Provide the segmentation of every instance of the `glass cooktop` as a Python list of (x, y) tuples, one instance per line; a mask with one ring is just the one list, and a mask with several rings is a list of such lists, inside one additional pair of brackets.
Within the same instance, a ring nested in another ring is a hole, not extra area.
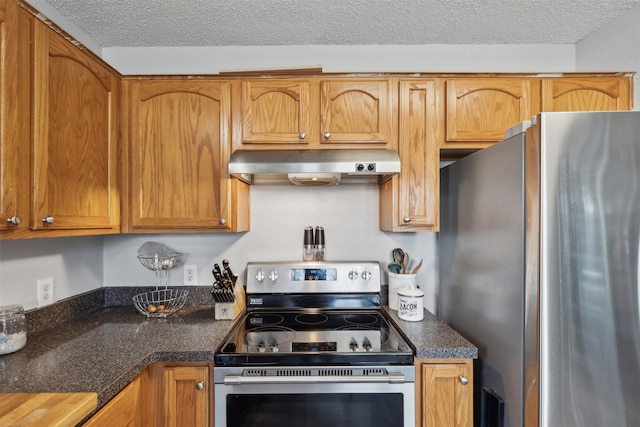
[(333, 364), (413, 364), (413, 350), (379, 310), (293, 310), (291, 311), (254, 311), (246, 313), (226, 338), (214, 357), (216, 365), (236, 366), (241, 365), (283, 365), (287, 364), (302, 365)]

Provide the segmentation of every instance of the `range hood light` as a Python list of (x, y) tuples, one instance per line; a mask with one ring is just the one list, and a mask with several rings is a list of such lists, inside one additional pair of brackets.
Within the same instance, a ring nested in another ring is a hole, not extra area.
[(289, 173), (288, 176), (288, 180), (295, 185), (338, 185), (341, 180), (341, 174), (337, 173)]

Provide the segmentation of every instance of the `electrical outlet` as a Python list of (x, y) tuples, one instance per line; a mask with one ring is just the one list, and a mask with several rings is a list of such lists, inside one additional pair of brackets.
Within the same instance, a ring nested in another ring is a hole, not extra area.
[(53, 277), (49, 278), (43, 279), (37, 281), (38, 303), (38, 307), (45, 306), (51, 304), (55, 301), (54, 296), (54, 278)]
[(184, 278), (183, 285), (186, 286), (196, 286), (197, 284), (197, 266), (195, 265), (184, 265)]

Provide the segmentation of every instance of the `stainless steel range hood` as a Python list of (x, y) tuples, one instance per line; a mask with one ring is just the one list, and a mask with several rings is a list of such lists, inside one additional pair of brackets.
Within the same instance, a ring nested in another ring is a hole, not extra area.
[(230, 175), (251, 184), (273, 184), (320, 185), (355, 184), (379, 184), (400, 172), (400, 159), (396, 152), (384, 149), (324, 149), (320, 150), (239, 150), (232, 154), (229, 162), (228, 171)]

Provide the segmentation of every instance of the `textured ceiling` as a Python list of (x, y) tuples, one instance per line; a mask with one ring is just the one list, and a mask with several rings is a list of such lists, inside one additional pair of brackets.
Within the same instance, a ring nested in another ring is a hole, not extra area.
[(160, 46), (354, 45), (500, 44), (574, 44), (640, 3), (640, 0), (225, 0), (46, 0), (50, 5), (97, 42), (101, 47)]

